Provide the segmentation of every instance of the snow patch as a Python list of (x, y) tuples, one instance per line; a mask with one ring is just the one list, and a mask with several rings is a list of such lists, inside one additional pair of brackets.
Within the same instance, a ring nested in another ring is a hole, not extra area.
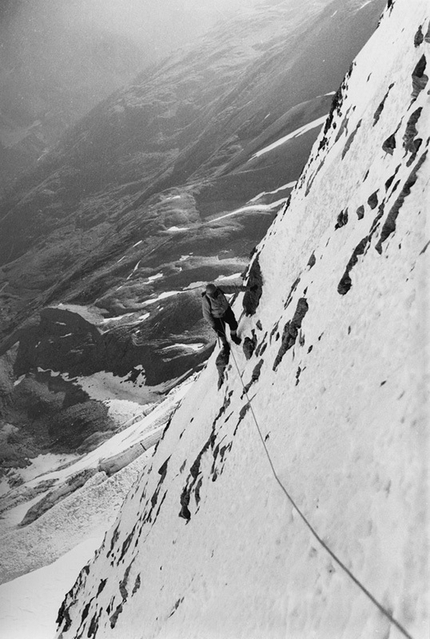
[(293, 138), (298, 137), (313, 129), (314, 128), (321, 127), (326, 120), (328, 115), (325, 115), (303, 126), (264, 148), (257, 152), (251, 157), (249, 161), (251, 161), (269, 152)]
[(56, 616), (66, 593), (72, 588), (81, 570), (92, 557), (103, 541), (103, 534), (99, 534), (84, 541), (53, 563), (40, 569), (36, 570), (7, 583), (0, 585), (0, 625), (3, 639), (50, 639), (55, 636), (56, 628)]
[(260, 199), (265, 196), (270, 195), (272, 195), (284, 190), (293, 188), (296, 185), (297, 181), (292, 181), (272, 191), (265, 191), (260, 193), (256, 196), (250, 200), (250, 202), (254, 202)]
[(165, 292), (161, 293), (158, 297), (146, 301), (141, 305), (146, 306), (152, 305), (163, 299), (165, 299), (179, 294), (181, 292), (179, 291), (171, 291), (169, 292)]
[(283, 198), (281, 199), (269, 204), (257, 204), (244, 206), (234, 210), (228, 213), (215, 218), (209, 221), (212, 223), (217, 222), (220, 220), (231, 217), (235, 215), (249, 211), (271, 211), (274, 209), (278, 208), (286, 202), (288, 198)]
[(154, 275), (147, 277), (148, 281), (154, 281), (163, 277), (163, 272), (162, 274), (161, 272)]

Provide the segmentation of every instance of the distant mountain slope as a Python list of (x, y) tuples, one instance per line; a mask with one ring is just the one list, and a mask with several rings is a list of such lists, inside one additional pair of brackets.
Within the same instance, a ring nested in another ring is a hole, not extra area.
[(246, 277), (260, 288), (236, 302), (236, 313), (245, 312), (239, 327), (246, 340), (246, 353), (234, 347), (222, 386), (218, 391), (215, 354), (174, 415), (154, 455), (151, 466), (136, 485), (94, 559), (82, 572), (60, 609), (58, 639), (118, 637), (274, 639), (282, 637), (359, 638), (429, 636), (427, 432), (428, 415), (426, 340), (428, 240), (424, 218), (429, 192), (429, 141), (428, 62), (430, 54), (430, 10), (426, 0), (390, 0), (379, 28), (357, 58), (338, 91), (329, 117), (290, 199), (257, 248)]
[[(58, 2), (54, 0), (2, 0), (0, 8), (0, 192), (10, 181), (34, 167), (38, 159), (54, 146), (67, 127), (75, 123), (93, 107), (115, 90), (123, 86), (151, 63), (164, 57), (179, 47), (194, 41), (221, 16), (232, 14), (237, 7), (236, 0), (227, 2), (219, 0), (216, 7), (193, 0), (147, 0), (144, 4), (133, 0), (75, 0), (71, 2)], [(246, 4), (255, 0), (244, 0)]]
[[(3, 320), (16, 326), (17, 294), (25, 303), (35, 299), (35, 309), (47, 301), (36, 296), (58, 283), (48, 294), (49, 302), (67, 298), (77, 301), (94, 302), (93, 287), (106, 294), (117, 281), (106, 280), (104, 272), (139, 239), (152, 244), (169, 226), (203, 222), (208, 214), (230, 212), (261, 192), (274, 190), (297, 179), (318, 127), (285, 143), (282, 156), (275, 152), (250, 160), (255, 151), (327, 113), (333, 94), (353, 58), (375, 27), (383, 2), (337, 1), (328, 2), (266, 4), (217, 29), (201, 41), (200, 47), (173, 57), (138, 77), (133, 85), (109, 98), (82, 120), (40, 164), (39, 168), (20, 180), (15, 190), (0, 205), (0, 254), (4, 267), (0, 275), (3, 296), (7, 295)], [(263, 233), (244, 229), (240, 229), (245, 246), (235, 256), (244, 256)], [(186, 197), (166, 208), (166, 190), (179, 188)], [(143, 257), (148, 249), (142, 245), (143, 251), (133, 251), (133, 259)], [(82, 272), (93, 274), (82, 282)]]
[[(105, 372), (129, 381), (153, 396), (200, 368), (213, 348), (215, 335), (201, 319), (201, 293), (203, 282), (225, 276), (238, 279), (248, 265), (250, 254), (289, 195), (330, 108), (336, 89), (356, 53), (375, 27), (384, 1), (341, 0), (317, 0), (307, 3), (291, 2), (265, 3), (217, 26), (195, 46), (145, 70), (130, 86), (113, 94), (68, 132), (56, 148), (43, 159), (37, 169), (21, 179), (8, 199), (0, 204), (0, 320), (0, 419), (21, 429), (16, 464), (42, 451), (72, 452), (78, 447), (92, 446), (112, 432), (105, 403), (97, 404), (72, 381)], [(68, 377), (68, 385), (50, 377), (46, 370)], [(60, 436), (51, 425), (54, 418), (65, 432)], [(73, 424), (80, 423), (77, 436)]]
[(87, 20), (76, 4), (67, 8), (49, 0), (36, 0), (30, 3), (25, 0), (13, 2), (3, 1), (0, 18), (0, 190), (13, 179), (34, 167), (39, 157), (55, 144), (67, 128), (113, 91), (124, 84), (156, 58), (155, 53), (125, 36), (89, 24), (90, 10), (87, 6)]

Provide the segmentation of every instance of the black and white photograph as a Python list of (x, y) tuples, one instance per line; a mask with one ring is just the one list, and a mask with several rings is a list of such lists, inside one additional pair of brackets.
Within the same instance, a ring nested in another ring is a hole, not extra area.
[(430, 256), (430, 4), (428, 0), (0, 0), (0, 639), (430, 639), (430, 447), (429, 442)]

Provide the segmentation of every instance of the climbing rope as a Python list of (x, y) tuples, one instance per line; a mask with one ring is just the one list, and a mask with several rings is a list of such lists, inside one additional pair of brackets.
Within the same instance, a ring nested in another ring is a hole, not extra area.
[(336, 563), (362, 591), (387, 619), (408, 639), (414, 639), (406, 630), (390, 613), (366, 588), (352, 573), (321, 538), (300, 509), (283, 484), (278, 475), (275, 468), (263, 436), (247, 390), (242, 379), (237, 361), (232, 350), (231, 354), (245, 395), (260, 439), (275, 479), (281, 489), (311, 533)]

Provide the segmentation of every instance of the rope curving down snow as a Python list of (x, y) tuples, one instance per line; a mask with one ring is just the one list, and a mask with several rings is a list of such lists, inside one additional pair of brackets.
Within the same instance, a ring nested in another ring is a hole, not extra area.
[(255, 423), (256, 428), (275, 479), (283, 492), (307, 527), (319, 543), (326, 551), (336, 563), (350, 578), (361, 590), (388, 620), (408, 639), (414, 639), (407, 631), (390, 613), (368, 590), (352, 573), (321, 538), (302, 512), (293, 499), (278, 476), (264, 439), (249, 396), (242, 379), (237, 361), (232, 350), (231, 354), (245, 395)]

